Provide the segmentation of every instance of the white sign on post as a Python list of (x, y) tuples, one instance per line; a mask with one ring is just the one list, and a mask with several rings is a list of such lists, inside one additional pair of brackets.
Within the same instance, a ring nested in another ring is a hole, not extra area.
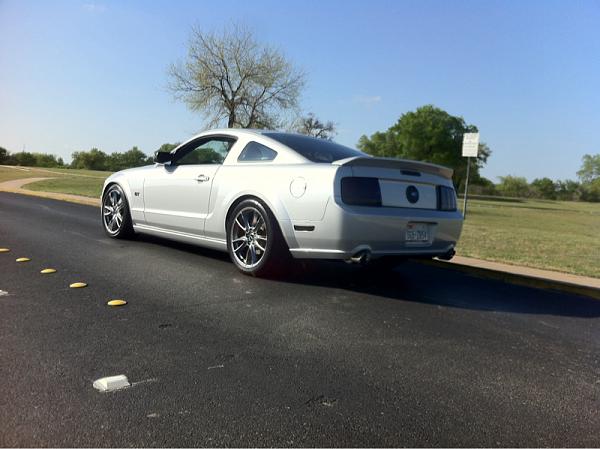
[(478, 157), (479, 133), (466, 133), (463, 135), (462, 154), (463, 157)]
[(478, 153), (479, 137), (479, 133), (463, 133), (462, 157), (467, 157), (467, 169), (465, 183), (465, 190), (463, 206), (463, 217), (466, 217), (467, 203), (468, 186), (470, 167), (470, 157), (477, 157)]

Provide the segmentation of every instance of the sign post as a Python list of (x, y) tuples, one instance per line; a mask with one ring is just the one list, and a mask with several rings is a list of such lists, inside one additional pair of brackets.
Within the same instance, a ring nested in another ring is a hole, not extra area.
[(462, 152), (462, 156), (467, 158), (467, 168), (465, 184), (465, 190), (463, 204), (463, 217), (466, 218), (467, 206), (468, 184), (469, 180), (470, 168), (470, 161), (471, 157), (478, 157), (479, 139), (479, 133), (465, 133), (463, 136)]

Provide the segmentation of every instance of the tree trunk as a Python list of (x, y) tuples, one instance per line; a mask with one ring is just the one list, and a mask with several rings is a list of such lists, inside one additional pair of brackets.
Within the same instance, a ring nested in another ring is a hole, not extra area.
[(235, 126), (236, 120), (235, 110), (233, 109), (229, 111), (228, 124), (228, 128), (232, 128)]

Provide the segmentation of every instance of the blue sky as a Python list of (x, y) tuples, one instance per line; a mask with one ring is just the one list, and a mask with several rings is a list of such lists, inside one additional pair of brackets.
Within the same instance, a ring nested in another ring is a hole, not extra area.
[(218, 31), (235, 21), (250, 26), (260, 40), (278, 47), (309, 75), (302, 103), (303, 110), (339, 124), (338, 142), (354, 146), (361, 135), (389, 128), (403, 113), (430, 102), (480, 127), (481, 138), (494, 152), (482, 174), (494, 180), (508, 173), (528, 177), (575, 178), (583, 153), (600, 153), (600, 1), (325, 1), (167, 1), (163, 2), (107, 1), (40, 1), (0, 0), (0, 145), (14, 151), (26, 150), (56, 153), (69, 161), (72, 151), (97, 147), (107, 152), (127, 150), (135, 144), (149, 154), (165, 142), (180, 141), (203, 129), (202, 117), (172, 99), (165, 87), (167, 66), (184, 56), (191, 25)]

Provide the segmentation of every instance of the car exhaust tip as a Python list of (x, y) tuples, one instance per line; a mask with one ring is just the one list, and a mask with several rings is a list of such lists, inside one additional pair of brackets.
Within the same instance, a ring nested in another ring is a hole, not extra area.
[(437, 256), (438, 259), (448, 261), (452, 259), (456, 253), (455, 249), (453, 248), (444, 254)]
[(364, 265), (368, 263), (370, 263), (369, 262), (371, 258), (371, 252), (368, 250), (363, 250), (358, 252), (354, 255), (348, 259), (348, 263)]

